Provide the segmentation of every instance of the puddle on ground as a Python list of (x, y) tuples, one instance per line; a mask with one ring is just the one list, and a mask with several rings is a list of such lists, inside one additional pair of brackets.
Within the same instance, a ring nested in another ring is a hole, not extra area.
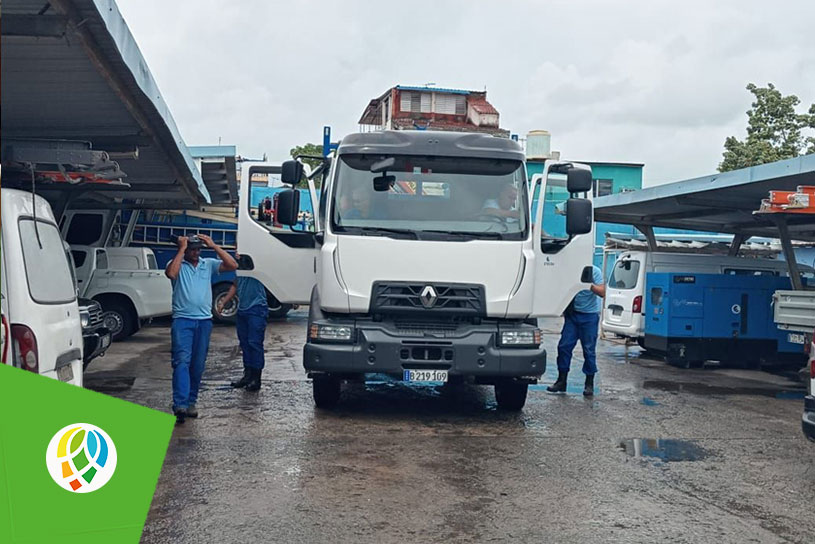
[(753, 395), (771, 397), (782, 399), (791, 399), (803, 398), (805, 394), (803, 389), (799, 390), (781, 390), (770, 387), (730, 387), (711, 385), (702, 383), (682, 382), (677, 382), (666, 380), (645, 380), (643, 383), (643, 389), (654, 389), (669, 392), (684, 392), (702, 395)]
[(618, 447), (631, 457), (638, 458), (654, 458), (666, 462), (698, 461), (704, 459), (710, 455), (706, 450), (690, 441), (670, 439), (638, 439), (621, 440)]
[(99, 375), (103, 373), (87, 375), (83, 381), (83, 386), (88, 389), (101, 393), (113, 393), (126, 391), (132, 388), (135, 378), (134, 376), (121, 376)]

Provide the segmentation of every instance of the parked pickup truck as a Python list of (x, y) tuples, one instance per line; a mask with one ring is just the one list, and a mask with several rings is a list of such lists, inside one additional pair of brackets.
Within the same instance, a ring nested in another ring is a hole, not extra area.
[(126, 338), (138, 330), (142, 323), (153, 318), (171, 314), (172, 287), (162, 270), (149, 268), (148, 255), (152, 255), (152, 251), (144, 248), (138, 248), (144, 258), (140, 262), (141, 269), (122, 269), (111, 266), (109, 254), (116, 255), (126, 248), (101, 248), (88, 246), (72, 245), (71, 252), (76, 266), (77, 282), (80, 296), (98, 301), (102, 305), (104, 325), (111, 331), (114, 342)]
[(99, 302), (91, 299), (81, 298), (78, 300), (83, 339), (83, 370), (95, 358), (103, 356), (112, 342), (112, 336), (110, 331), (105, 325), (102, 306)]
[(774, 320), (780, 329), (788, 331), (788, 341), (802, 344), (802, 349), (808, 350), (809, 394), (805, 398), (802, 420), (802, 430), (809, 440), (815, 441), (815, 346), (813, 342), (815, 327), (815, 291), (811, 290), (775, 291), (773, 299)]

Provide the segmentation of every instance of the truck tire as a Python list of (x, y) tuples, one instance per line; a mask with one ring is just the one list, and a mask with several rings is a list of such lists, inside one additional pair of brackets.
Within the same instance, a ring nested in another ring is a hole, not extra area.
[(335, 407), (340, 399), (341, 387), (341, 383), (338, 378), (331, 376), (321, 376), (313, 378), (313, 397), (316, 406), (321, 409), (331, 409)]
[(137, 319), (131, 307), (122, 301), (116, 299), (102, 301), (102, 321), (111, 332), (111, 337), (113, 341), (120, 341), (132, 335), (137, 329)]
[(212, 287), (213, 294), (212, 309), (213, 318), (215, 322), (222, 324), (234, 325), (236, 321), (238, 302), (237, 294), (221, 314), (217, 311), (217, 307), (220, 302), (227, 294), (232, 284), (230, 283), (219, 283)]
[(281, 304), (267, 289), (267, 303), (269, 307), (269, 317), (275, 319), (281, 319), (285, 317), (292, 308), (292, 305), (288, 304)]
[(520, 411), (524, 406), (526, 401), (528, 389), (528, 384), (509, 380), (504, 381), (500, 381), (495, 384), (495, 396), (499, 409), (510, 411)]

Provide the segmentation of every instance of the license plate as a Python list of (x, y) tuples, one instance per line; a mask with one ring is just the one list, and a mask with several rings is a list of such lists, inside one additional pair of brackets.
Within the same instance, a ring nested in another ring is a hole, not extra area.
[(448, 370), (405, 370), (403, 380), (411, 382), (447, 382), (448, 378)]
[(791, 343), (803, 345), (806, 343), (805, 335), (800, 333), (788, 333), (787, 338), (788, 342)]
[(72, 364), (68, 364), (62, 366), (57, 369), (57, 375), (59, 380), (64, 382), (68, 382), (74, 379)]
[(618, 307), (614, 307), (613, 309), (612, 307), (612, 314), (615, 316), (620, 316), (622, 313), (622, 308)]

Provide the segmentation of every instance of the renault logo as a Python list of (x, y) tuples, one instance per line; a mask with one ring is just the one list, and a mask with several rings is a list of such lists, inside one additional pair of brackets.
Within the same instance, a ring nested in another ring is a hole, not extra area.
[(425, 308), (432, 308), (435, 304), (438, 298), (437, 292), (432, 285), (426, 285), (422, 291), (419, 297), (422, 304)]

